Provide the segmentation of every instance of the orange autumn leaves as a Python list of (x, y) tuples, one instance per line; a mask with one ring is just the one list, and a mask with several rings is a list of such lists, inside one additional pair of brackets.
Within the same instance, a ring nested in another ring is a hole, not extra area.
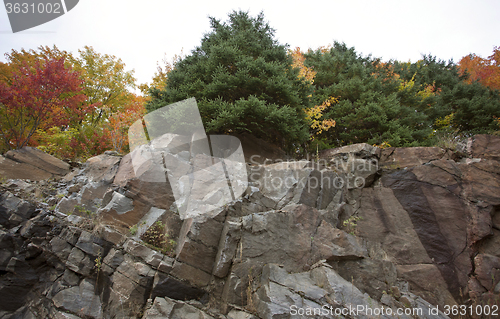
[(146, 100), (141, 96), (135, 96), (126, 106), (123, 111), (112, 114), (109, 118), (109, 122), (106, 129), (108, 135), (114, 149), (120, 151), (128, 150), (128, 128), (138, 119), (145, 115), (146, 111), (144, 105)]
[(31, 66), (24, 62), (17, 72), (11, 75), (10, 86), (3, 81), (0, 82), (0, 113), (3, 117), (0, 121), (0, 136), (3, 142), (11, 148), (20, 148), (27, 145), (32, 136), (39, 130), (46, 130), (55, 126), (68, 126), (81, 120), (91, 106), (83, 105), (86, 96), (82, 94), (82, 81), (76, 72), (64, 66), (64, 58), (41, 61), (37, 60)]
[(114, 56), (95, 52), (91, 46), (79, 51), (79, 57), (55, 47), (40, 47), (36, 50), (12, 51), (7, 57), (8, 63), (0, 63), (0, 151), (21, 147), (26, 145), (35, 146), (58, 157), (76, 160), (81, 160), (111, 149), (124, 153), (128, 151), (127, 129), (132, 123), (145, 113), (143, 97), (136, 95), (129, 90), (136, 87), (132, 71), (126, 71), (124, 62)]
[[(146, 113), (144, 105), (150, 94), (149, 89), (154, 90), (165, 85), (168, 74), (182, 58), (182, 54), (169, 61), (165, 58), (158, 66), (151, 84), (139, 86), (145, 97), (134, 94), (131, 89), (136, 88), (133, 71), (126, 71), (124, 62), (114, 56), (96, 53), (90, 46), (78, 51), (79, 56), (54, 48), (40, 47), (36, 50), (13, 51), (7, 55), (7, 63), (0, 62), (0, 152), (26, 145), (37, 146), (52, 154), (71, 159), (82, 159), (113, 149), (121, 153), (128, 152), (128, 127)], [(486, 58), (471, 54), (461, 59), (458, 66), (462, 74), (469, 74), (468, 83), (476, 81), (492, 89), (500, 90), (500, 47), (495, 47), (492, 54)], [(318, 105), (304, 109), (311, 139), (318, 140), (321, 134), (338, 125), (335, 120), (325, 115), (339, 102), (340, 96), (325, 96), (325, 100), (317, 99)], [(304, 53), (298, 47), (288, 52), (292, 59), (292, 67), (299, 69), (298, 77), (310, 86), (315, 85), (317, 70), (307, 65)], [(410, 90), (414, 83), (414, 78), (404, 82), (395, 71), (391, 63), (378, 61), (371, 76), (382, 77), (384, 82), (393, 81), (400, 84), (400, 90)], [(440, 93), (441, 89), (434, 82), (420, 89), (416, 94), (423, 99)], [(326, 54), (332, 47), (320, 47), (320, 51)]]
[(471, 54), (462, 58), (459, 63), (459, 66), (462, 73), (468, 73), (470, 76), (468, 80), (469, 84), (473, 81), (479, 81), (480, 83), (493, 89), (500, 90), (500, 47), (494, 47), (493, 54), (486, 58), (483, 58), (474, 54)]
[(305, 59), (303, 52), (300, 49), (300, 47), (297, 47), (293, 50), (289, 50), (289, 54), (291, 55), (293, 60), (292, 65), (293, 68), (297, 68), (299, 69), (299, 73), (298, 77), (301, 78), (305, 79), (308, 83), (313, 84), (316, 73), (313, 69), (304, 65)]

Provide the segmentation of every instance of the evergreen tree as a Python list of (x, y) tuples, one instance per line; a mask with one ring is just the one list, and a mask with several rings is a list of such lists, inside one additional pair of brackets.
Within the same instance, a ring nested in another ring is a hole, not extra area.
[(427, 137), (432, 133), (426, 114), (418, 110), (414, 105), (402, 103), (399, 95), (400, 85), (399, 78), (392, 74), (390, 65), (381, 63), (378, 59), (358, 55), (355, 50), (335, 41), (333, 48), (326, 52), (321, 50), (311, 51), (306, 54), (306, 65), (317, 72), (314, 82), (315, 86), (314, 102), (319, 103), (330, 96), (337, 97), (339, 102), (331, 107), (325, 116), (336, 121), (336, 126), (323, 133), (324, 137), (331, 142), (330, 146), (339, 146), (363, 142), (371, 144), (378, 144), (387, 143), (393, 146), (408, 146), (421, 145), (427, 143)]
[(152, 98), (147, 107), (149, 112), (171, 103), (192, 97), (196, 98), (206, 130), (210, 133), (228, 134), (246, 131), (291, 150), (308, 138), (308, 129), (304, 117), (304, 110), (309, 104), (310, 85), (305, 81), (297, 77), (299, 70), (291, 67), (292, 61), (287, 52), (287, 45), (281, 45), (274, 38), (274, 31), (265, 21), (262, 13), (255, 18), (251, 17), (245, 12), (232, 11), (227, 22), (223, 22), (211, 17), (210, 22), (212, 31), (204, 36), (200, 45), (189, 55), (179, 61), (168, 75), (165, 87), (160, 89), (151, 88), (150, 93)]
[[(411, 89), (412, 93), (406, 92), (414, 96), (418, 95), (418, 91), (431, 86), (436, 93), (423, 99), (417, 108), (426, 114), (435, 130), (445, 129), (465, 136), (482, 133), (491, 133), (499, 128), (494, 118), (500, 116), (500, 97), (499, 92), (485, 86), (476, 81), (470, 82), (466, 73), (462, 74), (456, 64), (452, 61), (446, 62), (431, 56), (424, 56), (422, 60), (415, 63), (395, 63), (395, 71), (400, 75), (402, 80), (415, 82)], [(402, 100), (407, 102), (408, 98), (400, 94)], [(442, 126), (443, 121), (447, 123), (447, 127)]]

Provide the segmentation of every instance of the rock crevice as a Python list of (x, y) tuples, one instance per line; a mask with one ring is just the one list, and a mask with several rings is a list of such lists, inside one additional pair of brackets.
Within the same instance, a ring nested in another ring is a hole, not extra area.
[[(350, 318), (354, 316), (334, 313), (336, 309), (363, 306), (356, 318), (371, 318), (370, 309), (415, 307), (426, 313), (434, 306), (477, 305), (500, 303), (500, 137), (480, 135), (471, 138), (466, 158), (438, 148), (390, 148), (382, 150), (363, 143), (322, 152), (319, 161), (276, 162), (271, 164), (248, 164), (248, 187), (242, 196), (212, 211), (202, 218), (181, 218), (169, 182), (153, 182), (148, 178), (159, 172), (146, 164), (136, 172), (132, 165), (131, 154), (121, 157), (109, 153), (91, 159), (71, 172), (64, 164), (37, 179), (25, 180), (11, 169), (9, 179), (0, 186), (0, 318), (290, 318), (307, 316), (296, 311), (312, 311), (311, 317)], [(29, 149), (15, 154), (16, 163), (31, 165), (33, 172), (49, 172), (48, 167), (58, 162)], [(45, 170), (22, 161), (36, 161), (35, 155), (43, 159)], [(0, 172), (13, 165), (0, 158)], [(447, 318), (442, 312), (431, 318)]]

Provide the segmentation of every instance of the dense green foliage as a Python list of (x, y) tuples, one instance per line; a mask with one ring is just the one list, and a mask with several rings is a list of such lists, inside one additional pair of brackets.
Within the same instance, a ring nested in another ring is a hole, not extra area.
[[(140, 86), (146, 97), (137, 96), (130, 91), (136, 86), (132, 71), (127, 71), (123, 62), (115, 56), (97, 53), (89, 46), (79, 51), (79, 57), (55, 47), (40, 47), (36, 50), (14, 50), (6, 55), (8, 63), (0, 63), (0, 152), (26, 145), (35, 146), (58, 157), (75, 160), (87, 158), (112, 148), (121, 152), (128, 152), (127, 128), (144, 114), (185, 99), (196, 97), (205, 128), (208, 134), (235, 134), (247, 132), (281, 147), (291, 155), (302, 155), (322, 149), (363, 142), (384, 147), (450, 145), (476, 133), (500, 134), (500, 50), (497, 46), (490, 57), (484, 58), (471, 54), (462, 58), (459, 64), (443, 61), (429, 55), (416, 62), (387, 61), (362, 55), (340, 42), (303, 53), (298, 47), (293, 50), (275, 40), (275, 32), (264, 19), (263, 13), (253, 18), (245, 12), (233, 11), (225, 22), (210, 17), (211, 31), (204, 35), (199, 46), (186, 56), (182, 54), (158, 68), (151, 85), (145, 84)], [(78, 73), (79, 82), (69, 90), (68, 85), (76, 81), (53, 81), (52, 74), (61, 78), (68, 69)], [(58, 72), (50, 72), (48, 61), (65, 60)], [(81, 93), (83, 99), (77, 103), (60, 102)]]
[(494, 116), (500, 116), (500, 99), (499, 92), (475, 82), (469, 83), (467, 74), (461, 74), (457, 65), (451, 62), (446, 63), (430, 56), (424, 56), (422, 60), (412, 64), (394, 62), (395, 72), (399, 74), (403, 80), (409, 81), (413, 76), (415, 84), (413, 90), (414, 95), (418, 88), (423, 88), (427, 86), (433, 86), (438, 93), (427, 99), (423, 105), (422, 109), (431, 121), (434, 129), (441, 129), (436, 123), (448, 116), (450, 120), (448, 130), (458, 131), (463, 134), (468, 135), (483, 133), (491, 133), (498, 129)]
[[(228, 134), (247, 131), (296, 153), (299, 149), (311, 151), (317, 147), (326, 148), (363, 142), (387, 146), (433, 146), (444, 133), (457, 137), (498, 131), (498, 122), (495, 117), (500, 117), (500, 93), (469, 79), (454, 63), (441, 61), (431, 56), (425, 56), (414, 64), (395, 61), (383, 62), (379, 59), (361, 56), (344, 44), (335, 42), (333, 46), (301, 53), (299, 49), (287, 52), (287, 46), (278, 44), (274, 38), (274, 30), (265, 22), (262, 13), (256, 19), (243, 12), (232, 12), (226, 24), (210, 17), (212, 31), (204, 36), (200, 45), (189, 55), (177, 62), (167, 76), (166, 85), (160, 89), (152, 87), (150, 91), (151, 99), (147, 106), (148, 112), (190, 97), (196, 97), (207, 132)], [(325, 130), (313, 130), (310, 120), (304, 121), (304, 110), (329, 100), (336, 101), (320, 111), (316, 124), (326, 120), (334, 120), (336, 125)], [(301, 76), (296, 68), (301, 68)], [(304, 74), (309, 74), (306, 81)]]
[(377, 59), (359, 56), (353, 48), (347, 48), (344, 44), (336, 43), (329, 51), (319, 50), (306, 52), (305, 65), (316, 70), (314, 102), (318, 104), (329, 96), (337, 97), (339, 102), (325, 113), (325, 118), (336, 119), (337, 125), (320, 136), (327, 146), (339, 146), (353, 143), (366, 142), (372, 144), (388, 143), (393, 146), (424, 146), (436, 144), (436, 131), (443, 130), (456, 135), (469, 135), (477, 133), (490, 133), (498, 128), (494, 116), (500, 115), (500, 97), (498, 93), (476, 82), (466, 83), (467, 75), (461, 75), (456, 64), (438, 61), (433, 57), (427, 56), (415, 63), (388, 62), (384, 63)]
[(392, 145), (415, 145), (425, 143), (425, 139), (432, 132), (426, 117), (415, 105), (402, 103), (399, 83), (397, 78), (390, 76), (390, 66), (368, 57), (359, 57), (353, 48), (347, 48), (345, 44), (335, 43), (331, 49), (325, 52), (321, 50), (311, 51), (306, 54), (306, 66), (311, 67), (317, 72), (314, 82), (315, 86), (314, 102), (318, 104), (330, 96), (337, 97), (339, 101), (325, 113), (325, 117), (334, 119), (337, 123), (335, 127), (322, 134), (323, 139), (332, 146), (337, 146), (363, 142), (374, 144), (380, 144), (386, 142)]
[(235, 133), (248, 131), (259, 137), (289, 149), (307, 140), (309, 135), (303, 109), (309, 105), (310, 86), (297, 76), (299, 70), (291, 67), (292, 59), (287, 53), (287, 46), (279, 44), (274, 38), (274, 32), (265, 21), (262, 14), (255, 18), (250, 17), (244, 12), (234, 12), (229, 15), (229, 21), (222, 23), (214, 18), (210, 18), (212, 31), (204, 36), (200, 45), (189, 55), (177, 62), (174, 69), (168, 75), (166, 86), (161, 89), (151, 88), (151, 100), (147, 106), (149, 112), (169, 104), (191, 97), (196, 97), (206, 130), (210, 133)]

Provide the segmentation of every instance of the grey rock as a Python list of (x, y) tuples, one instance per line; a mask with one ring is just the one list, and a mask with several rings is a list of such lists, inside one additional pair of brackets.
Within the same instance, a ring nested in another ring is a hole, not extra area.
[(104, 212), (114, 211), (116, 214), (120, 215), (126, 213), (134, 209), (133, 202), (133, 200), (117, 192), (113, 192), (113, 195), (111, 201), (105, 206), (107, 207), (102, 208), (101, 213)]
[(153, 305), (148, 309), (143, 318), (144, 319), (158, 319), (171, 318), (171, 314), (173, 309), (176, 304), (174, 301), (169, 298), (164, 298), (158, 297), (154, 299), (154, 301)]
[(387, 260), (379, 260), (367, 258), (356, 260), (347, 260), (339, 261), (334, 267), (339, 275), (348, 281), (349, 281), (362, 291), (369, 294), (373, 299), (378, 300), (383, 297), (384, 292), (390, 292), (393, 286), (396, 284), (398, 275), (397, 270), (397, 266)]
[(164, 256), (163, 260), (162, 260), (158, 266), (158, 271), (165, 273), (169, 273), (172, 269), (173, 267), (174, 259), (167, 256)]
[(110, 242), (116, 246), (119, 246), (125, 242), (126, 238), (127, 237), (123, 235), (119, 232), (109, 227), (103, 227), (101, 230), (101, 234), (103, 239), (109, 242)]
[(59, 237), (63, 239), (70, 244), (74, 246), (77, 242), (82, 232), (82, 230), (76, 227), (72, 226), (68, 226), (64, 228), (59, 236)]
[(64, 272), (63, 279), (69, 286), (77, 286), (80, 280), (79, 276), (74, 272), (68, 269), (67, 268)]
[(481, 135), (476, 135), (471, 139), (471, 143), (469, 151), (472, 157), (479, 158), (498, 160), (500, 160), (500, 148), (499, 150), (500, 138), (494, 135), (489, 135), (479, 134)]
[(172, 275), (177, 278), (186, 280), (190, 285), (197, 287), (202, 288), (206, 287), (209, 283), (211, 278), (210, 274), (187, 264), (176, 261), (170, 273)]
[(165, 297), (172, 298), (178, 300), (199, 300), (205, 296), (206, 292), (199, 288), (190, 285), (184, 282), (178, 280), (160, 272), (157, 272), (155, 275), (153, 284), (152, 293), (152, 298), (159, 297)]
[[(189, 235), (184, 233), (190, 231), (185, 228), (190, 228), (189, 226), (185, 227), (183, 224), (183, 230), (181, 230), (181, 236), (177, 245), (176, 251), (176, 255), (178, 260), (191, 265), (208, 273), (212, 273), (213, 265), (217, 252), (216, 248), (212, 246), (208, 246), (199, 241), (190, 238)], [(189, 219), (184, 222), (184, 224), (191, 224), (192, 219)]]
[(7, 191), (0, 196), (0, 203), (7, 211), (7, 213), (14, 214), (18, 215), (24, 219), (28, 219), (32, 217), (35, 207), (30, 203), (15, 196), (11, 193)]
[(93, 318), (103, 318), (100, 296), (94, 294), (95, 290), (95, 284), (84, 278), (78, 287), (72, 287), (61, 291), (55, 295), (52, 299), (56, 307), (61, 308), (74, 313), (80, 313), (83, 315)]
[(124, 259), (122, 263), (116, 268), (116, 272), (117, 272), (125, 276), (131, 280), (135, 283), (145, 288), (149, 286), (153, 280), (154, 272), (150, 267), (145, 264), (140, 262), (136, 262), (128, 255), (124, 255)]
[(393, 169), (408, 168), (417, 166), (428, 163), (435, 160), (448, 159), (449, 155), (445, 150), (438, 147), (415, 147), (397, 148), (391, 147), (382, 150), (379, 163), (382, 168)]
[(116, 316), (120, 318), (127, 317), (136, 317), (138, 313), (142, 310), (142, 307), (147, 299), (146, 292), (147, 294), (147, 289), (118, 271), (115, 271), (110, 278), (112, 284), (109, 288), (108, 311), (110, 317)]
[(205, 312), (189, 304), (182, 301), (175, 300), (168, 298), (164, 298), (156, 297), (152, 306), (152, 307), (148, 310), (143, 318), (146, 319), (175, 318), (198, 319), (213, 319), (214, 317), (210, 316)]
[(6, 152), (6, 157), (18, 162), (28, 164), (54, 175), (65, 176), (69, 171), (70, 165), (58, 159), (35, 148), (29, 147), (23, 147), (23, 148)]
[(30, 203), (19, 198), (15, 196), (7, 191), (0, 195), (0, 224), (7, 228), (11, 228), (20, 225), (24, 221), (32, 217), (35, 211), (35, 207)]
[(500, 282), (500, 257), (490, 255), (486, 254), (478, 254), (474, 259), (476, 277), (483, 287), (484, 287), (488, 290), (494, 290), (495, 286)]
[(112, 183), (118, 170), (119, 164), (122, 158), (115, 156), (103, 154), (91, 158), (86, 161), (83, 173), (86, 176), (92, 181), (101, 181), (108, 184)]
[(80, 236), (75, 246), (79, 248), (86, 253), (92, 256), (98, 256), (102, 255), (103, 251), (103, 247), (102, 247), (95, 242), (99, 240), (94, 236), (94, 235), (86, 231), (83, 231)]
[(225, 223), (221, 235), (213, 270), (213, 274), (218, 277), (221, 278), (225, 277), (229, 271), (232, 262), (235, 257), (237, 249), (238, 244), (241, 237), (240, 231), (242, 224), (240, 220), (236, 218), (228, 218)]
[(230, 319), (257, 319), (257, 317), (250, 313), (238, 310), (233, 309), (227, 314), (227, 318)]
[(70, 254), (72, 249), (72, 247), (68, 242), (64, 240), (59, 237), (54, 237), (50, 242), (52, 252), (56, 255), (63, 261), (65, 262)]
[[(53, 319), (80, 319), (81, 317), (76, 316), (69, 313), (64, 312), (56, 310), (54, 310), (51, 315)], [(35, 317), (33, 317), (33, 319), (37, 318)]]
[(55, 209), (59, 212), (63, 213), (67, 215), (71, 214), (74, 212), (75, 206), (79, 205), (79, 201), (76, 197), (68, 198), (65, 197), (60, 200)]
[(115, 269), (124, 261), (124, 257), (121, 251), (114, 248), (112, 248), (103, 260), (103, 262), (112, 268)]
[(84, 185), (78, 194), (79, 198), (79, 202), (82, 207), (91, 212), (96, 212), (100, 206), (103, 198), (105, 194), (109, 187), (109, 182), (103, 181), (97, 182), (91, 182)]
[(146, 262), (154, 267), (157, 267), (163, 258), (163, 254), (160, 253), (137, 242), (129, 238), (124, 244), (124, 248), (126, 252), (127, 252), (133, 256), (140, 258)]
[(360, 243), (356, 237), (341, 230), (335, 228), (326, 221), (322, 221), (315, 234), (313, 234), (312, 243), (312, 249), (316, 255), (315, 260), (325, 259), (329, 261), (351, 259), (356, 259), (368, 257), (368, 253), (365, 247)]
[(78, 248), (74, 247), (71, 251), (66, 262), (66, 266), (71, 270), (82, 275), (86, 276), (90, 276), (94, 268), (94, 261), (87, 255), (83, 251)]

